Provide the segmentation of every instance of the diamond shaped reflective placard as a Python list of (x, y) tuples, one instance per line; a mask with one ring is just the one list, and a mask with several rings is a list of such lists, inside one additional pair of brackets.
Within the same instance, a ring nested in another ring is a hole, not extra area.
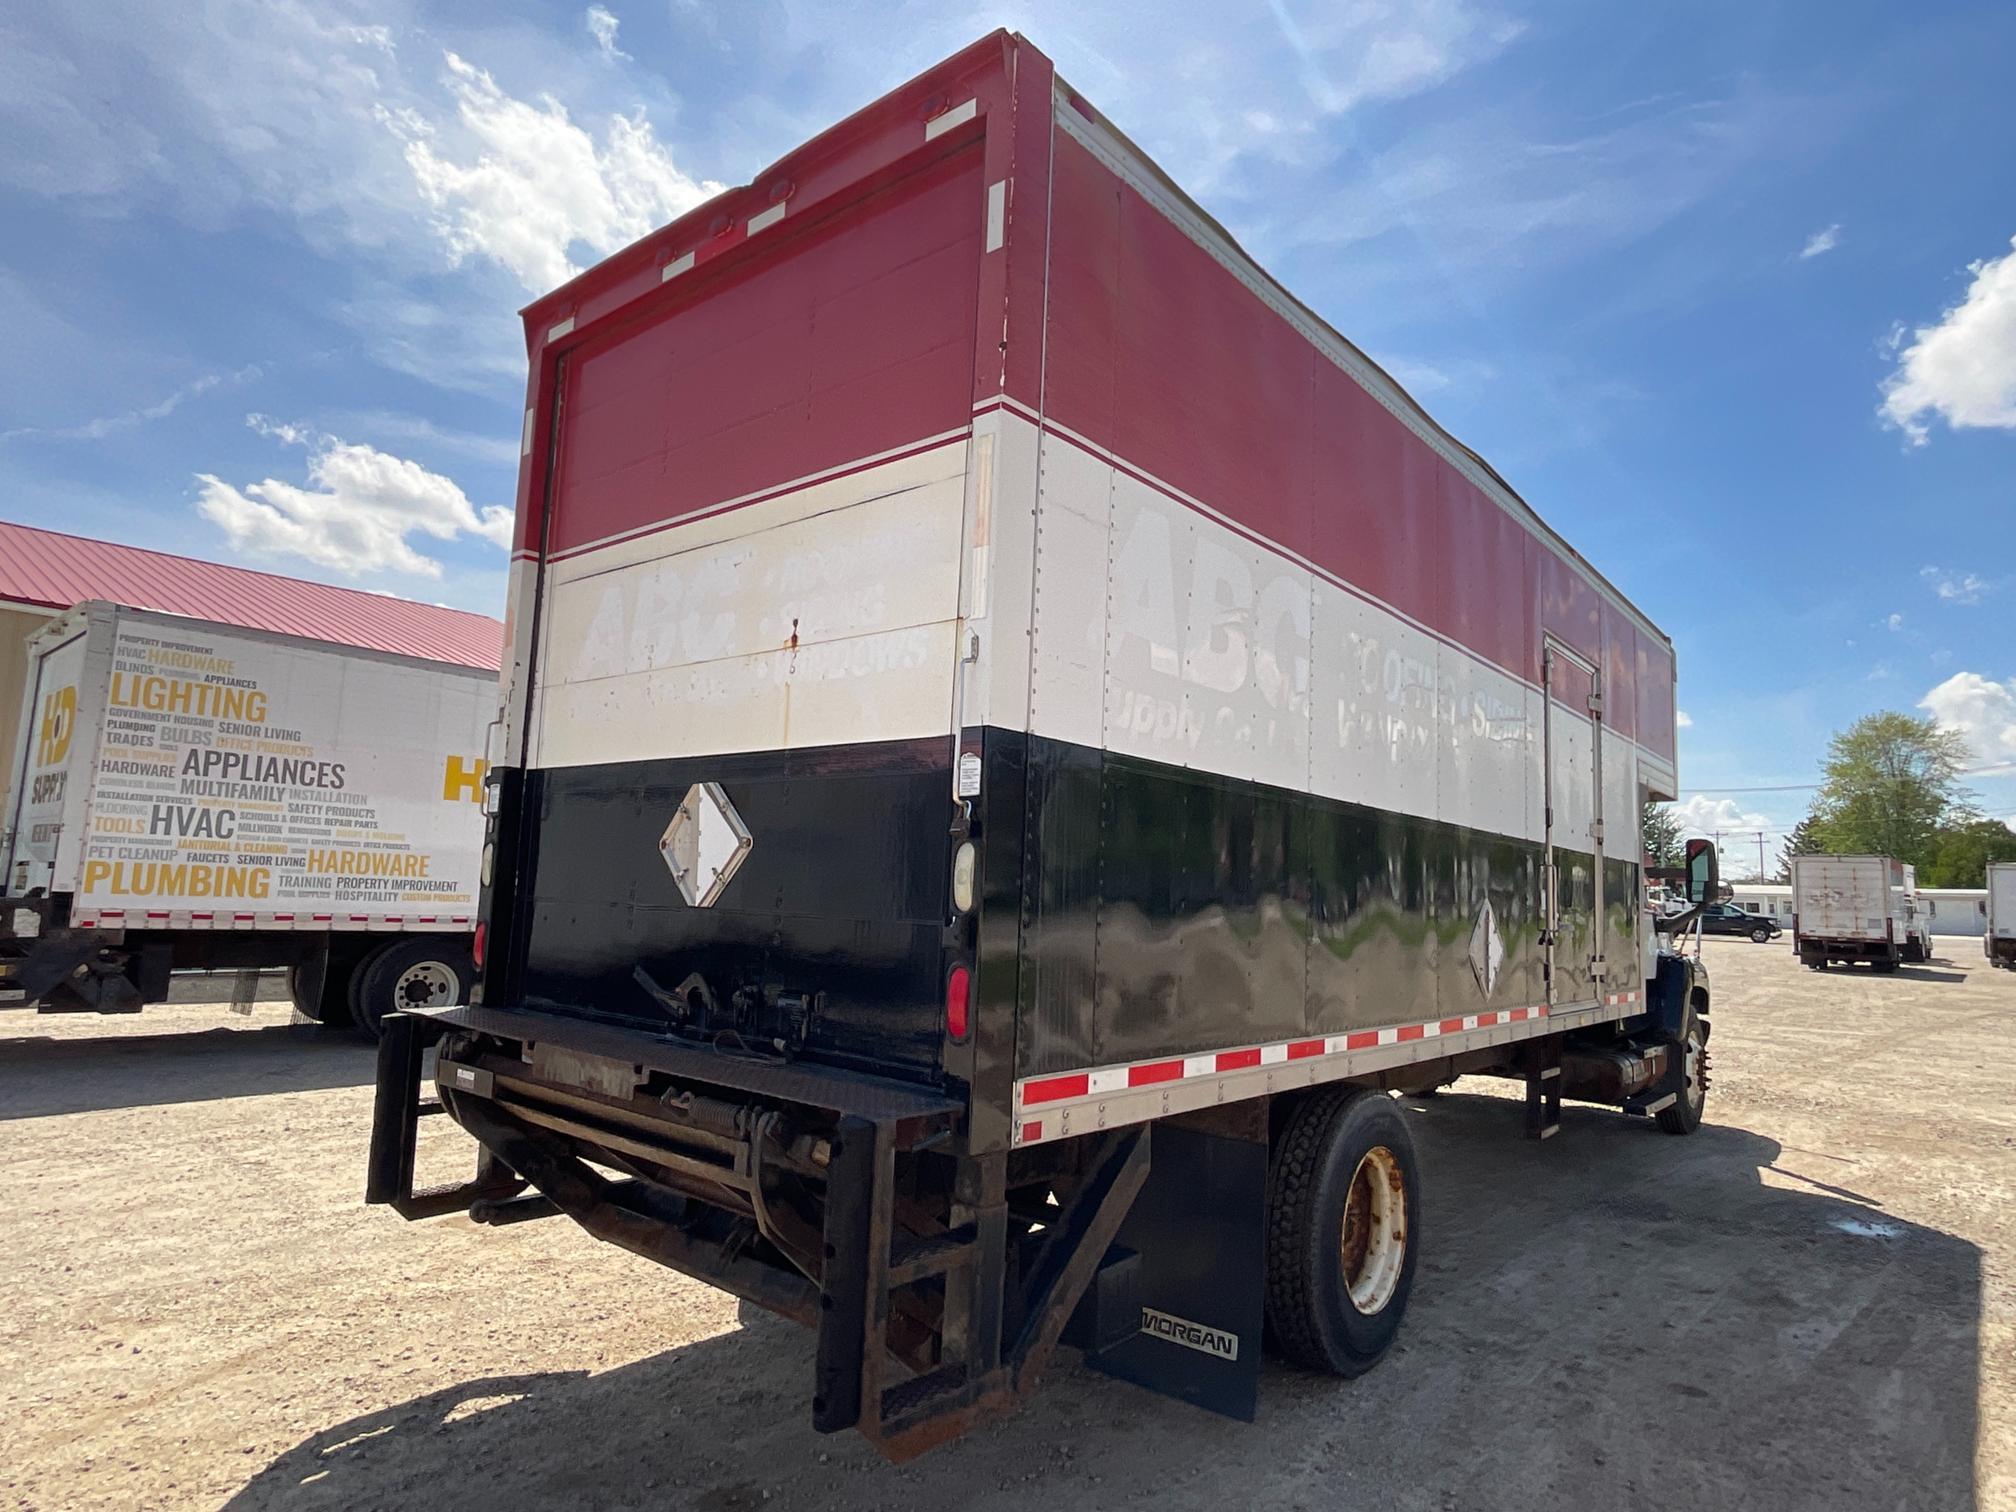
[(1487, 900), (1474, 925), (1469, 943), (1468, 958), (1479, 986), (1487, 998), (1493, 993), (1505, 953), (1493, 909)]
[(692, 785), (660, 839), (660, 852), (686, 902), (694, 907), (710, 907), (721, 895), (753, 846), (753, 838), (721, 786), (711, 782)]

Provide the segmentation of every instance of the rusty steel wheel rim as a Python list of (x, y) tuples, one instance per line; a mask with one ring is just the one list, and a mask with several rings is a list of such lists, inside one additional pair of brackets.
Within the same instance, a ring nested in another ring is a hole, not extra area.
[(1340, 1237), (1340, 1258), (1347, 1294), (1354, 1309), (1362, 1315), (1377, 1315), (1392, 1299), (1403, 1271), (1408, 1241), (1407, 1191), (1399, 1162), (1390, 1148), (1380, 1145), (1368, 1150), (1360, 1159), (1349, 1185)]

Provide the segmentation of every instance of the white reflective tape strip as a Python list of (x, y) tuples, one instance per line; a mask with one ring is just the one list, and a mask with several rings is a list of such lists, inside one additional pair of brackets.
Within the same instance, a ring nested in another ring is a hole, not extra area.
[(978, 103), (976, 97), (953, 107), (925, 124), (925, 141), (931, 141), (946, 131), (973, 119), (977, 114)]
[(535, 414), (533, 409), (528, 407), (524, 413), (524, 418), (521, 442), (521, 456), (529, 456), (532, 449)]
[(783, 218), (787, 209), (788, 201), (778, 203), (751, 217), (747, 223), (746, 234), (753, 235), (773, 225)]
[(575, 319), (572, 315), (552, 326), (549, 330), (547, 339), (549, 343), (558, 340), (572, 332), (575, 327)]
[(1128, 1072), (1126, 1067), (1116, 1067), (1093, 1072), (1088, 1075), (1088, 1094), (1097, 1094), (1126, 1089), (1128, 1082)]
[(1286, 1063), (1287, 1057), (1287, 1047), (1285, 1043), (1261, 1047), (1260, 1056), (1261, 1065), (1270, 1065)]
[(692, 269), (695, 264), (696, 256), (695, 251), (689, 251), (665, 265), (661, 272), (661, 283), (669, 280)]
[(1001, 180), (990, 185), (987, 190), (985, 253), (1000, 250), (1005, 238), (1005, 208), (1006, 180)]
[(1378, 1030), (1378, 1044), (1382, 1046), (1398, 1043), (1398, 1027), (1388, 1027)]
[(1213, 1075), (1216, 1071), (1216, 1054), (1199, 1056), (1191, 1056), (1184, 1059), (1184, 1078)]

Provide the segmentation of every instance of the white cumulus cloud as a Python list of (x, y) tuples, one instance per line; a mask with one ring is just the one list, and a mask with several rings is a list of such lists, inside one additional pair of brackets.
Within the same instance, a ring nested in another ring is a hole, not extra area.
[(722, 191), (722, 184), (695, 179), (679, 168), (642, 111), (609, 117), (600, 139), (571, 119), (564, 104), (548, 94), (531, 103), (504, 93), (488, 72), (448, 52), (446, 84), (456, 104), (453, 132), (416, 110), (385, 112), (383, 120), (405, 140), (405, 159), (455, 265), (473, 255), (491, 259), (512, 273), (529, 292), (542, 293), (578, 274), (575, 249), (599, 256), (615, 251)]
[(1758, 860), (1756, 835), (1763, 831), (1767, 875), (1782, 847), (1782, 825), (1765, 815), (1747, 810), (1734, 798), (1697, 794), (1669, 806), (1685, 837), (1719, 838), (1724, 878), (1750, 877)]
[(585, 14), (585, 22), (604, 58), (613, 61), (630, 59), (631, 55), (621, 50), (617, 44), (619, 18), (604, 6), (597, 4), (589, 7)]
[(1942, 727), (1963, 734), (1979, 769), (2016, 771), (2016, 679), (2002, 681), (1964, 670), (1954, 674), (1930, 690), (1918, 704)]
[(1969, 265), (1972, 281), (1961, 302), (1945, 311), (1938, 322), (1899, 336), (1898, 366), (1883, 385), (1882, 418), (1904, 432), (1914, 446), (1926, 443), (1932, 418), (1942, 418), (1949, 427), (2016, 429), (2016, 249), (2006, 256)]
[(477, 509), (455, 482), (414, 462), (303, 427), (251, 415), (247, 424), (285, 444), (307, 447), (306, 486), (273, 478), (237, 487), (212, 474), (198, 474), (197, 512), (223, 530), (234, 548), (261, 557), (294, 556), (352, 577), (386, 571), (433, 579), (443, 577), (443, 564), (414, 547), (411, 536), (447, 541), (468, 535), (508, 548), (514, 512), (496, 506)]
[(1823, 255), (1835, 249), (1839, 245), (1841, 228), (1838, 222), (1810, 235), (1798, 255), (1802, 261)]
[(1690, 715), (1684, 710), (1676, 710), (1676, 724), (1678, 728), (1683, 729), (1692, 728), (1694, 723)]

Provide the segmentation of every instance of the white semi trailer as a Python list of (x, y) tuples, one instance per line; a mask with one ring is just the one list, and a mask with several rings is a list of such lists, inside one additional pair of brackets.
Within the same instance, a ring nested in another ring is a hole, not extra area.
[(471, 954), (481, 841), (484, 738), (498, 706), (494, 672), (93, 602), (59, 616), (32, 639), (14, 787), (5, 801), (5, 885), (0, 887), (0, 1005), (56, 1011), (130, 1011), (165, 998), (173, 970), (286, 968), (296, 1006), (315, 1019), (375, 1030), (389, 1010), (461, 1002), (474, 978)]

